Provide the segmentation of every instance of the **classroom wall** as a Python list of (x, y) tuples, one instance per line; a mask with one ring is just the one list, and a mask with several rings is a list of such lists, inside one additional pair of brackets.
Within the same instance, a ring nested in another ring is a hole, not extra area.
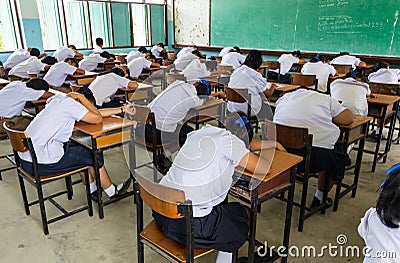
[(20, 19), (22, 34), (22, 40), (25, 47), (35, 47), (42, 51), (43, 51), (43, 44), (39, 16), (36, 1), (28, 0), (18, 0), (18, 6), (20, 15)]

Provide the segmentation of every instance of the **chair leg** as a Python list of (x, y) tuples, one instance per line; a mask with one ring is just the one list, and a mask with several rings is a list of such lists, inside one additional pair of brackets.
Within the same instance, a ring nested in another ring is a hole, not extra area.
[(38, 181), (36, 184), (38, 197), (40, 209), (42, 221), (44, 234), (46, 235), (49, 233), (48, 226), (48, 222), (47, 220), (45, 207), (43, 193), (41, 184)]
[(65, 177), (67, 192), (68, 200), (71, 200), (73, 195), (72, 182), (71, 176), (66, 176), (68, 177)]
[(236, 251), (233, 251), (232, 256), (232, 263), (236, 263), (238, 259), (238, 250), (234, 250)]
[(333, 211), (335, 211), (335, 213), (338, 209), (339, 202), (341, 190), (342, 180), (338, 180), (336, 188), (336, 190), (334, 202)]
[(88, 213), (90, 217), (93, 216), (93, 209), (91, 195), (90, 191), (89, 174), (87, 168), (84, 172), (85, 183), (86, 193), (87, 200), (88, 206)]
[(301, 232), (303, 231), (305, 216), (305, 210), (307, 205), (306, 203), (307, 199), (308, 187), (308, 179), (310, 178), (304, 178), (303, 183), (302, 195), (301, 202), (299, 220), (298, 231)]
[(19, 182), (22, 196), (23, 201), (26, 215), (30, 215), (30, 211), (27, 197), (26, 190), (24, 182), (24, 179), (20, 176), (18, 175)]

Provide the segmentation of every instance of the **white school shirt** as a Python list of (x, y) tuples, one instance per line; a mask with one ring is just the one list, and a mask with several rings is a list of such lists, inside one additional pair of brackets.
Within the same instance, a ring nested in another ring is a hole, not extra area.
[[(358, 231), (359, 235), (363, 238), (365, 243), (371, 250), (367, 251), (368, 255), (364, 259), (363, 263), (398, 263), (400, 256), (400, 228), (390, 228), (384, 225), (380, 219), (376, 210), (376, 208), (370, 208), (365, 214), (365, 216), (361, 219), (361, 223), (358, 227)], [(390, 258), (379, 258), (381, 252), (395, 252), (397, 256)]]
[(276, 123), (290, 126), (308, 128), (309, 133), (313, 134), (313, 146), (329, 149), (333, 149), (339, 137), (340, 133), (339, 127), (332, 122), (332, 118), (335, 117), (345, 110), (346, 108), (335, 99), (327, 95), (310, 90), (300, 89), (283, 95), (276, 103), (276, 107), (273, 120)]
[(246, 57), (243, 55), (239, 53), (235, 52), (229, 52), (223, 56), (221, 61), (221, 65), (224, 65), (233, 66), (233, 69), (235, 69), (241, 66), (245, 60)]
[(42, 63), (37, 57), (33, 56), (31, 56), (31, 57), (15, 66), (9, 71), (9, 75), (11, 75), (27, 79), (29, 78), (28, 72), (35, 73), (39, 73), (39, 72), (44, 70), (46, 65)]
[[(46, 106), (34, 119), (29, 125), (26, 130), (27, 135), (32, 139), (33, 146), (37, 155), (38, 163), (45, 164), (49, 164), (58, 162), (64, 154), (63, 144), (68, 141), (72, 133), (76, 121), (80, 121), (88, 112), (88, 109), (81, 104), (70, 97), (60, 94), (58, 94), (48, 99)], [(32, 160), (29, 152), (19, 152), (19, 156), (24, 160), (31, 162)]]
[(23, 49), (17, 49), (8, 57), (6, 61), (3, 65), (4, 69), (10, 69), (17, 65), (18, 64), (26, 60), (31, 57), (29, 52), (27, 50)]
[(181, 49), (178, 53), (176, 57), (178, 57), (182, 55), (190, 53), (195, 50), (193, 47), (185, 47)]
[(53, 54), (53, 55), (57, 60), (59, 62), (63, 61), (68, 58), (73, 58), (75, 57), (75, 53), (71, 48), (65, 47), (59, 47)]
[(353, 69), (354, 69), (358, 66), (361, 61), (359, 58), (349, 55), (344, 55), (337, 57), (332, 60), (330, 64), (350, 65), (352, 65)]
[(368, 107), (367, 98), (371, 93), (370, 89), (368, 84), (360, 82), (352, 78), (347, 78), (343, 80), (339, 79), (331, 83), (331, 96), (339, 101), (341, 101), (343, 106), (347, 108), (354, 114), (358, 114), (366, 116), (368, 113)]
[(218, 56), (222, 57), (226, 54), (230, 52), (233, 48), (234, 47), (226, 47), (224, 48), (220, 51), (220, 52)]
[(188, 111), (192, 108), (202, 105), (203, 101), (198, 97), (195, 87), (192, 85), (179, 80), (177, 80), (169, 85), (166, 89), (159, 94), (148, 106), (155, 115), (156, 127), (158, 129), (165, 132), (174, 132), (179, 122), (183, 120), (186, 116)]
[(104, 75), (96, 77), (96, 78), (89, 86), (89, 88), (92, 92), (95, 98), (97, 106), (102, 106), (102, 104), (111, 100), (111, 96), (115, 94), (119, 88), (123, 88), (127, 87), (130, 81), (129, 79), (120, 76), (114, 73), (109, 73)]
[(186, 142), (180, 150), (167, 174), (161, 179), (160, 184), (173, 188), (183, 190), (186, 198), (193, 202), (193, 217), (203, 217), (207, 215), (211, 212), (213, 207), (224, 201), (233, 181), (232, 177), (235, 168), (243, 157), (249, 152), (245, 146), (244, 142), (227, 130), (213, 126), (207, 125), (201, 129), (188, 134)]
[[(289, 72), (293, 64), (293, 63), (297, 63), (299, 62), (299, 58), (295, 57), (291, 54), (282, 54), (277, 60), (280, 64), (280, 74), (284, 75)], [(278, 73), (279, 71), (277, 70), (271, 70)]]
[(92, 49), (92, 53), (101, 53), (105, 51), (100, 47), (101, 46), (96, 45), (95, 44), (93, 51)]
[(133, 51), (129, 52), (125, 59), (126, 59), (127, 64), (128, 63), (134, 59), (140, 57), (141, 57), (145, 58), (146, 56), (146, 54), (144, 54), (138, 51)]
[(200, 78), (202, 78), (210, 76), (211, 73), (208, 71), (204, 63), (201, 63), (200, 60), (196, 59), (197, 60), (193, 60), (182, 72), (182, 73), (186, 78), (188, 82), (192, 82)]
[(143, 57), (137, 57), (129, 62), (127, 65), (129, 72), (130, 77), (134, 78), (138, 78), (141, 73), (142, 73), (143, 69), (148, 68), (151, 66), (152, 62)]
[(174, 61), (175, 69), (181, 71), (183, 70), (194, 60), (199, 58), (195, 55), (191, 53), (188, 53), (181, 56)]
[(2, 89), (0, 91), (0, 117), (11, 118), (15, 116), (19, 116), (23, 110), (26, 102), (36, 100), (40, 98), (44, 94), (44, 90), (36, 90), (27, 87), (25, 82), (18, 81), (14, 81), (7, 85)]
[(97, 53), (93, 53), (88, 56), (85, 56), (79, 63), (79, 68), (80, 68), (86, 71), (92, 71), (96, 69), (99, 63), (104, 63), (107, 59), (100, 56), (101, 55)]
[[(244, 65), (235, 70), (230, 77), (230, 80), (227, 87), (238, 89), (242, 89), (247, 88), (249, 93), (251, 96), (251, 101), (252, 115), (258, 114), (261, 109), (262, 105), (262, 99), (260, 94), (271, 87), (267, 82), (267, 81), (260, 73), (249, 67)], [(227, 108), (229, 112), (242, 112), (247, 114), (248, 104), (246, 103), (240, 103), (232, 102), (228, 101)]]
[(320, 61), (318, 62), (314, 62), (316, 63), (310, 62), (306, 63), (302, 68), (301, 73), (305, 75), (315, 75), (318, 80), (318, 91), (325, 92), (327, 91), (327, 87), (328, 79), (330, 75), (334, 75), (336, 74), (336, 70), (335, 69), (332, 65), (326, 64)]
[(152, 47), (151, 52), (155, 57), (159, 57), (161, 52), (163, 51), (163, 48), (159, 46), (156, 45)]
[(58, 62), (50, 67), (49, 71), (46, 74), (43, 79), (45, 80), (51, 85), (55, 87), (60, 87), (63, 83), (67, 77), (68, 75), (72, 75), (76, 70), (77, 68), (65, 62)]
[(369, 74), (368, 79), (370, 82), (387, 83), (398, 83), (400, 78), (400, 70), (398, 69), (387, 69), (381, 68), (383, 69), (380, 69), (376, 72)]

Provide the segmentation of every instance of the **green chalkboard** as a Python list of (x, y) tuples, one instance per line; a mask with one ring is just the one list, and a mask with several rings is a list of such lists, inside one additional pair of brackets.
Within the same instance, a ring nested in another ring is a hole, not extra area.
[(269, 50), (289, 50), (299, 49), (303, 51), (336, 53), (340, 51), (346, 51), (356, 54), (365, 54), (389, 56), (400, 56), (400, 31), (398, 18), (400, 7), (400, 0), (254, 0), (210, 0), (211, 4), (210, 39), (211, 46), (229, 46), (236, 45), (242, 48), (255, 48)]

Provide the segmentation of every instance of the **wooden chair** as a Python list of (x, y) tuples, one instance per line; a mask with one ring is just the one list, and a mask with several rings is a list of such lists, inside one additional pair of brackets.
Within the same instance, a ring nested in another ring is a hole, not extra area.
[(332, 65), (335, 69), (338, 75), (339, 74), (346, 74), (352, 71), (352, 65), (348, 65), (336, 64), (332, 64)]
[(168, 86), (170, 84), (177, 80), (181, 80), (185, 82), (186, 82), (186, 77), (184, 75), (180, 74), (167, 73), (166, 76), (166, 82)]
[(217, 68), (217, 61), (215, 60), (207, 60), (206, 62), (205, 60), (205, 65), (208, 70), (211, 71), (215, 71)]
[[(280, 80), (280, 63), (277, 61), (264, 61), (264, 66), (265, 66), (267, 70), (278, 70), (278, 77), (277, 81), (279, 84)], [(267, 80), (270, 81), (274, 81), (272, 80)]]
[[(139, 172), (135, 172), (135, 193), (137, 213), (137, 245), (138, 263), (144, 263), (144, 245), (148, 246), (153, 250), (171, 262), (180, 262), (193, 263), (195, 259), (214, 251), (211, 249), (194, 249), (193, 224), (193, 210), (191, 201), (187, 200), (183, 191), (170, 188), (152, 182), (142, 176)], [(175, 219), (185, 218), (186, 231), (187, 235), (186, 246), (182, 245), (167, 237), (163, 234), (157, 226), (156, 222), (153, 220), (144, 228), (143, 215), (143, 202), (154, 211), (164, 216)]]
[(223, 73), (231, 74), (233, 71), (233, 66), (225, 65), (217, 65), (217, 71)]
[(372, 93), (384, 94), (391, 95), (400, 96), (400, 83), (382, 83), (370, 82), (369, 85), (370, 89)]
[(292, 82), (292, 84), (296, 85), (300, 85), (302, 87), (307, 87), (314, 86), (314, 90), (318, 90), (318, 80), (316, 77), (316, 75), (306, 75), (299, 73), (291, 74)]
[[(13, 158), (13, 153), (6, 153), (8, 154), (0, 155), (0, 160), (3, 159), (7, 160), (12, 164), (11, 166), (7, 166), (0, 168), (0, 182), (2, 179), (2, 173), (10, 170), (15, 169), (15, 162)], [(2, 137), (0, 137), (0, 141), (3, 141), (8, 139), (8, 137), (6, 136)], [(0, 123), (1, 125), (1, 121)]]
[[(5, 122), (3, 126), (4, 127), (10, 140), (14, 153), (18, 177), (25, 209), (26, 215), (30, 215), (30, 211), (29, 207), (39, 203), (43, 228), (45, 236), (49, 233), (48, 224), (52, 223), (80, 212), (88, 209), (89, 216), (93, 216), (92, 201), (91, 201), (88, 171), (90, 167), (86, 166), (81, 168), (59, 173), (43, 176), (38, 173), (38, 163), (36, 154), (30, 137), (23, 131), (18, 131), (10, 129), (7, 125)], [(85, 180), (87, 204), (79, 208), (69, 211), (62, 207), (54, 198), (62, 195), (67, 194), (69, 200), (72, 200), (72, 182), (71, 175), (84, 172)], [(43, 186), (50, 183), (64, 178), (66, 181), (67, 189), (45, 196), (43, 193)], [(21, 163), (18, 152), (27, 152), (28, 150), (32, 158), (32, 168), (34, 173), (30, 174), (21, 167)], [(48, 220), (45, 207), (45, 203), (46, 199), (62, 212), (62, 215), (49, 219)], [(34, 201), (28, 202), (27, 194), (25, 188), (24, 180), (25, 180), (36, 188), (38, 199)]]

